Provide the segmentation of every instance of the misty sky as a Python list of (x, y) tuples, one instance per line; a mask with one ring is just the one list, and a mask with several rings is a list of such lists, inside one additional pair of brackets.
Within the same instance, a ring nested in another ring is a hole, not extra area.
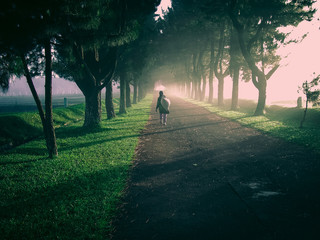
[[(82, 94), (80, 90), (76, 85), (74, 82), (68, 81), (64, 79), (58, 78), (53, 78), (53, 90), (52, 88), (53, 95), (62, 94)], [(6, 94), (0, 93), (0, 95), (12, 96), (17, 95), (31, 95), (31, 92), (28, 86), (26, 79), (24, 77), (20, 79), (16, 78), (12, 79), (8, 92)], [(35, 77), (33, 80), (36, 90), (37, 88), (38, 95), (44, 95), (44, 79), (39, 77)]]

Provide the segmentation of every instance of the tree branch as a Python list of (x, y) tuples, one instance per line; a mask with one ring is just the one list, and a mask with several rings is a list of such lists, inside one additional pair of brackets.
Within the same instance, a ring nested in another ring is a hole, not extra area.
[(257, 80), (256, 74), (255, 76), (252, 72), (252, 81), (254, 85), (258, 90), (260, 86), (260, 85), (258, 81)]
[(248, 51), (250, 51), (250, 49), (255, 41), (257, 41), (261, 35), (262, 30), (265, 24), (265, 20), (263, 19), (262, 19), (258, 29), (256, 33), (248, 42), (247, 48), (248, 46)]
[(274, 73), (279, 67), (281, 65), (277, 64), (276, 66), (272, 68), (266, 76), (267, 81)]
[(78, 47), (76, 42), (73, 43), (74, 49), (74, 51), (76, 56), (79, 62), (80, 60), (81, 64), (83, 64), (84, 67), (87, 73), (90, 77), (90, 78), (93, 82), (94, 86), (98, 85), (97, 84), (97, 81), (95, 77), (92, 73), (86, 62), (84, 60), (79, 52)]
[[(239, 22), (237, 18), (233, 15), (232, 11), (230, 11), (229, 14), (234, 26), (237, 31), (238, 35), (239, 45), (242, 53), (249, 67), (254, 74), (256, 76), (260, 77), (264, 77), (264, 75), (262, 71), (255, 65), (255, 62), (249, 51), (245, 44), (244, 36), (244, 32), (243, 27)], [(233, 0), (232, 3), (234, 2)]]
[(113, 79), (114, 74), (117, 64), (117, 60), (114, 61), (114, 65), (113, 67), (109, 72), (109, 73), (100, 81), (104, 83), (102, 84), (98, 86), (97, 85), (97, 90), (100, 91)]
[(109, 72), (101, 79), (100, 83), (102, 83), (102, 84), (97, 86), (97, 90), (100, 91), (111, 81), (114, 75), (115, 70), (117, 66), (117, 60), (118, 54), (117, 56), (118, 50), (117, 48), (113, 48), (111, 52), (111, 62), (112, 64)]

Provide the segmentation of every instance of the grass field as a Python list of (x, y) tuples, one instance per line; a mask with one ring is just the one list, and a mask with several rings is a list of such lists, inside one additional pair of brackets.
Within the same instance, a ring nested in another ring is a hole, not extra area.
[[(0, 114), (0, 125), (2, 126), (0, 129), (0, 146), (7, 144), (14, 145), (18, 145), (27, 141), (43, 135), (42, 127), (40, 118), (38, 112), (33, 111), (31, 112), (16, 113)], [(71, 106), (67, 108), (58, 108), (54, 109), (53, 113), (54, 123), (56, 128), (58, 128), (74, 123), (78, 121), (83, 120), (84, 112), (84, 107), (82, 103), (81, 105), (77, 105)]]
[[(115, 213), (125, 186), (129, 167), (131, 166), (138, 140), (139, 133), (144, 127), (149, 116), (152, 95), (127, 110), (127, 114), (121, 115), (112, 120), (106, 120), (106, 114), (103, 113), (101, 127), (88, 131), (82, 127), (83, 121), (78, 121), (83, 115), (83, 105), (67, 108), (55, 109), (55, 124), (60, 127), (56, 131), (59, 156), (54, 159), (48, 159), (44, 140), (40, 137), (0, 155), (0, 231), (1, 239), (108, 239), (108, 234), (111, 229), (111, 221)], [(12, 117), (19, 118), (18, 122), (28, 126), (37, 133), (41, 130), (35, 116), (30, 113), (22, 113)]]
[(239, 103), (240, 106), (239, 111), (230, 111), (230, 102), (226, 101), (225, 107), (220, 108), (211, 104), (206, 103), (190, 99), (185, 100), (204, 107), (210, 111), (239, 122), (243, 125), (257, 129), (263, 132), (286, 140), (287, 141), (296, 143), (307, 147), (310, 149), (320, 152), (320, 108), (308, 109), (306, 120), (302, 129), (299, 128), (300, 122), (302, 118), (304, 109), (294, 108), (288, 108), (277, 106), (272, 106), (266, 107), (266, 112), (265, 116), (253, 116), (256, 105), (253, 101), (241, 100)]

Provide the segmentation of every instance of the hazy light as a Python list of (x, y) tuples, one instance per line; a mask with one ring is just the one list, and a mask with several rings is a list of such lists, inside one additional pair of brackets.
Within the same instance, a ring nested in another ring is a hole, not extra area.
[(159, 82), (155, 84), (154, 90), (157, 91), (162, 91), (166, 90), (166, 87), (160, 83)]
[(157, 9), (158, 10), (154, 13), (157, 14), (158, 14), (162, 19), (164, 14), (163, 13), (169, 9), (167, 8), (171, 8), (171, 0), (161, 0), (161, 2)]

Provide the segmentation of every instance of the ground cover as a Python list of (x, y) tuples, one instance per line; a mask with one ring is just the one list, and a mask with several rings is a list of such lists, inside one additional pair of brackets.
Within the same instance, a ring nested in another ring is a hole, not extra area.
[(302, 129), (299, 128), (300, 122), (302, 118), (304, 109), (300, 108), (289, 108), (277, 106), (267, 106), (265, 116), (253, 116), (256, 105), (253, 101), (240, 101), (239, 105), (240, 105), (239, 111), (230, 111), (230, 104), (225, 104), (225, 107), (218, 107), (211, 104), (190, 99), (184, 99), (190, 102), (204, 107), (210, 111), (227, 118), (235, 120), (243, 125), (257, 129), (273, 136), (282, 138), (290, 142), (298, 143), (316, 151), (320, 152), (320, 108), (308, 109), (306, 120)]
[[(112, 120), (106, 120), (106, 114), (103, 113), (101, 127), (94, 129), (84, 129), (81, 121), (75, 122), (65, 127), (56, 129), (59, 156), (54, 159), (48, 159), (44, 139), (37, 139), (29, 142), (4, 153), (0, 154), (0, 233), (3, 239), (106, 239), (111, 227), (111, 220), (114, 216), (121, 196), (125, 187), (128, 171), (132, 161), (140, 132), (144, 127), (149, 117), (150, 107), (152, 96), (148, 96), (143, 100), (127, 110), (127, 114), (120, 115)], [(64, 124), (65, 120), (55, 118), (57, 125)], [(70, 116), (62, 108), (60, 115)], [(68, 121), (73, 121), (72, 116)]]
[[(18, 145), (24, 143), (24, 142), (37, 137), (42, 137), (42, 133), (43, 134), (41, 121), (39, 115), (37, 111), (30, 112), (15, 113), (3, 114), (0, 115), (0, 125), (2, 126), (0, 129), (0, 147), (7, 144), (12, 145)], [(84, 113), (84, 104), (80, 104), (64, 108), (57, 108), (53, 110), (53, 116), (55, 128), (60, 128), (61, 126), (65, 126), (83, 119)]]

